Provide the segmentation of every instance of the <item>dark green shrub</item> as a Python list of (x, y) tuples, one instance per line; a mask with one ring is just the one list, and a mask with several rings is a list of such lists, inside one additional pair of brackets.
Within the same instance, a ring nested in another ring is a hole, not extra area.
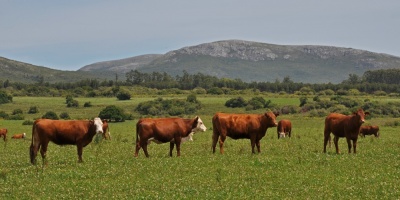
[(190, 94), (189, 96), (188, 94), (186, 101), (192, 103), (197, 103), (197, 98), (195, 94)]
[(59, 119), (56, 113), (52, 111), (49, 111), (45, 113), (42, 117), (42, 118), (49, 119), (58, 120)]
[(7, 93), (3, 91), (0, 91), (0, 104), (3, 104), (12, 102), (13, 97), (11, 95), (7, 95)]
[(60, 114), (59, 118), (64, 119), (70, 119), (70, 117), (68, 113), (66, 112), (64, 112)]
[(67, 107), (79, 107), (79, 102), (76, 100), (72, 100), (67, 103)]
[(84, 105), (84, 107), (92, 107), (92, 106), (91, 102), (85, 102)]
[(15, 109), (12, 114), (12, 115), (23, 114), (23, 111), (20, 109)]
[(118, 100), (130, 100), (131, 99), (131, 95), (127, 92), (118, 92), (116, 96)]
[[(174, 99), (164, 100), (161, 98), (157, 98), (156, 100), (139, 103), (139, 105), (135, 108), (135, 112), (136, 111), (143, 115), (150, 115), (154, 116), (165, 115), (177, 116), (185, 114), (192, 114), (196, 112), (197, 110), (201, 109), (201, 104), (200, 102), (196, 100), (196, 103), (191, 102), (179, 99)], [(189, 98), (189, 100), (194, 100), (191, 98)]]
[(66, 98), (66, 104), (67, 104), (72, 101), (73, 101), (73, 96), (71, 95), (67, 95)]
[(299, 106), (301, 107), (305, 105), (306, 104), (307, 104), (308, 99), (306, 99), (308, 98), (303, 96), (299, 98), (300, 101), (300, 105)]
[(33, 125), (34, 121), (29, 120), (25, 120), (22, 124), (23, 125)]
[(38, 108), (35, 106), (31, 106), (28, 112), (28, 114), (34, 114), (39, 112)]
[(0, 111), (0, 118), (6, 119), (10, 116), (8, 114), (3, 111)]
[(227, 101), (226, 100), (225, 106), (227, 107), (234, 108), (239, 107), (243, 107), (247, 106), (247, 102), (241, 97), (235, 97), (237, 98), (232, 98)]
[(207, 92), (209, 94), (217, 95), (221, 95), (225, 93), (224, 92), (221, 88), (215, 87), (208, 89)]
[(12, 115), (7, 118), (7, 120), (24, 120), (24, 116), (20, 114), (16, 114), (18, 115)]
[(97, 96), (96, 92), (95, 91), (91, 91), (87, 93), (86, 96), (87, 97), (93, 97)]
[(111, 106), (108, 106), (102, 110), (100, 112), (98, 116), (102, 119), (113, 120), (117, 122), (120, 122), (125, 121), (126, 117), (127, 118), (125, 113), (124, 113), (123, 109), (114, 105), (109, 105)]

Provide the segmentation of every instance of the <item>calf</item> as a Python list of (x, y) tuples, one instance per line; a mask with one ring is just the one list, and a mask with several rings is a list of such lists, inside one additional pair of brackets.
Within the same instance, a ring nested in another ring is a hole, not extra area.
[(190, 140), (193, 134), (198, 131), (205, 132), (206, 128), (202, 121), (198, 116), (193, 119), (171, 118), (157, 118), (159, 119), (144, 118), (139, 120), (136, 125), (136, 142), (135, 157), (137, 157), (139, 151), (142, 147), (146, 157), (149, 157), (147, 146), (150, 142), (154, 142), (158, 144), (170, 142), (170, 150), (169, 154), (172, 158), (172, 152), (175, 144), (177, 151), (177, 156), (180, 156), (180, 144), (185, 141)]
[(378, 137), (380, 136), (379, 131), (379, 126), (361, 126), (360, 131), (360, 135), (363, 137), (365, 137), (365, 135), (375, 135), (373, 136)]
[(103, 137), (104, 139), (108, 139), (111, 140), (111, 135), (109, 129), (107, 120), (103, 120), (102, 123), (103, 121), (103, 134), (104, 132)]
[(290, 124), (292, 123), (288, 120), (283, 119), (278, 122), (277, 131), (278, 139), (282, 137), (283, 139), (287, 134), (289, 138), (290, 137), (291, 137), (292, 124)]
[(22, 139), (26, 137), (26, 133), (22, 133), (20, 134), (14, 134), (12, 137), (12, 139)]

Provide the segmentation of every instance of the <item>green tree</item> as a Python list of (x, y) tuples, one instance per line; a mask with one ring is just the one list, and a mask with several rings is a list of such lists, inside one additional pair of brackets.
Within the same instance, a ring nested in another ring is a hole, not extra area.
[(123, 109), (114, 105), (109, 105), (111, 106), (108, 106), (102, 110), (100, 112), (98, 116), (102, 119), (113, 120), (117, 122), (121, 122), (126, 120), (124, 119), (127, 119), (127, 115), (125, 114)]
[(49, 111), (45, 113), (42, 117), (42, 118), (49, 119), (58, 120), (59, 119), (56, 113), (52, 111)]

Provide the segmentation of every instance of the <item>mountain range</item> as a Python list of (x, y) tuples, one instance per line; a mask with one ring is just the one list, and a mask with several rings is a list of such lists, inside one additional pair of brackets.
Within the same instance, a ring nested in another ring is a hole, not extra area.
[(256, 81), (261, 82), (273, 82), (288, 77), (294, 82), (313, 83), (339, 83), (348, 78), (350, 74), (362, 75), (367, 70), (400, 68), (400, 57), (391, 55), (350, 48), (312, 45), (280, 45), (238, 40), (225, 40), (185, 47), (162, 54), (153, 54), (143, 55), (117, 60), (100, 62), (84, 66), (76, 71), (62, 71), (6, 59), (0, 57), (0, 80), (8, 79), (12, 81), (25, 79), (26, 82), (37, 81), (38, 78), (43, 77), (45, 82), (75, 81), (90, 78), (115, 80), (117, 74), (120, 80), (125, 80), (125, 73), (134, 70), (147, 73), (158, 72), (166, 72), (172, 76), (182, 75), (184, 70), (190, 74), (201, 73), (222, 78), (240, 79), (246, 82)]

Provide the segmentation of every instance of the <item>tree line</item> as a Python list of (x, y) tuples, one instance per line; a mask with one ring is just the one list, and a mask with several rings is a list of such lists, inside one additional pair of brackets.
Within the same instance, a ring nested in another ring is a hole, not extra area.
[(140, 86), (148, 88), (163, 90), (164, 89), (175, 89), (186, 90), (201, 89), (214, 94), (223, 93), (223, 89), (236, 90), (243, 90), (250, 89), (262, 92), (280, 93), (281, 92), (292, 94), (305, 88), (312, 90), (317, 93), (323, 91), (333, 91), (339, 94), (346, 94), (351, 90), (355, 90), (365, 93), (372, 94), (378, 91), (386, 93), (400, 93), (400, 69), (389, 69), (383, 70), (366, 71), (361, 77), (355, 74), (349, 74), (349, 78), (338, 84), (326, 83), (313, 83), (293, 82), (288, 75), (282, 80), (276, 80), (273, 82), (245, 82), (240, 79), (220, 78), (215, 76), (207, 75), (201, 73), (193, 74), (183, 71), (182, 75), (178, 75), (174, 77), (164, 72), (160, 72), (144, 73), (137, 70), (132, 70), (125, 74), (126, 81), (120, 81), (116, 75), (116, 80), (108, 80), (88, 79), (76, 82), (66, 82), (50, 83), (42, 81), (36, 83), (30, 84), (18, 82), (13, 82), (0, 80), (0, 89), (6, 89), (20, 91), (20, 95), (39, 96), (63, 96), (62, 92), (67, 91), (76, 95), (81, 95), (84, 93), (89, 96), (99, 96), (93, 91), (102, 88), (112, 88), (102, 92), (102, 96), (116, 96), (119, 92), (119, 86)]

